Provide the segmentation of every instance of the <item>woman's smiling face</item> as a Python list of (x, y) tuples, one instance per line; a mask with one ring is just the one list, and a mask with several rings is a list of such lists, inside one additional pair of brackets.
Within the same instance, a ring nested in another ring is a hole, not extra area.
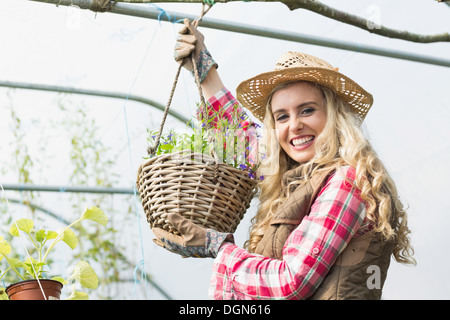
[(298, 82), (289, 85), (275, 92), (272, 97), (271, 105), (275, 126), (277, 138), (281, 147), (292, 159), (299, 163), (304, 163), (312, 159), (315, 153), (315, 143), (317, 138), (324, 128), (327, 119), (326, 114), (325, 98), (319, 88), (306, 82)]

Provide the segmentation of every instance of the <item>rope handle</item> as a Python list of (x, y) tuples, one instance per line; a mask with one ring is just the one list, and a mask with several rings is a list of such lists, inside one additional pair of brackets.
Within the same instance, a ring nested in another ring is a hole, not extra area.
[[(160, 143), (160, 140), (173, 97), (183, 63), (180, 63), (177, 69), (175, 77), (166, 107), (165, 107), (161, 123), (155, 140), (155, 144), (147, 149), (149, 157), (154, 155)], [(197, 86), (200, 98), (203, 108), (201, 108), (203, 115), (204, 119), (209, 119), (209, 115), (207, 111), (207, 107), (201, 86), (198, 71), (197, 65), (195, 59), (195, 52), (193, 51), (190, 56), (191, 61), (193, 66), (194, 74), (195, 81)], [(205, 11), (205, 2), (202, 5), (202, 11), (199, 17), (195, 19), (193, 23), (196, 28), (205, 14), (209, 11), (212, 6), (211, 4)], [(211, 148), (212, 153), (217, 165), (218, 161), (218, 158), (214, 148)], [(215, 138), (210, 136), (208, 142), (214, 142)], [(211, 121), (207, 121), (207, 130), (211, 125)]]

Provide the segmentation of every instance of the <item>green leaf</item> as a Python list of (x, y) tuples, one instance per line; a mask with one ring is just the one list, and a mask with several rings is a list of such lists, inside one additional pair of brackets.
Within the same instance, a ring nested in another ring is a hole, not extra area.
[(46, 234), (45, 230), (41, 229), (40, 230), (36, 232), (35, 237), (37, 242), (41, 243), (45, 240), (46, 236)]
[(74, 249), (78, 244), (78, 239), (74, 232), (69, 228), (70, 229), (65, 229), (65, 230), (62, 235), (61, 240), (65, 242), (71, 249)]
[(25, 263), (18, 259), (14, 258), (10, 258), (10, 261), (13, 267), (14, 266), (16, 268), (26, 268), (26, 267)]
[(54, 239), (58, 236), (58, 233), (54, 231), (47, 231), (47, 235), (46, 238), (47, 240)]
[(89, 295), (87, 293), (78, 291), (72, 291), (71, 295), (65, 300), (89, 300)]
[(32, 264), (36, 266), (39, 264), (44, 265), (40, 263), (38, 263), (40, 262), (32, 257), (30, 257), (26, 259), (24, 263), (27, 265), (31, 265)]
[(33, 221), (30, 219), (22, 218), (11, 224), (13, 225), (10, 226), (9, 233), (12, 235), (16, 237), (20, 237), (19, 230), (21, 230), (27, 233), (30, 233), (34, 225)]
[(105, 213), (100, 209), (96, 207), (92, 207), (90, 208), (85, 210), (85, 211), (82, 216), (82, 220), (83, 219), (91, 220), (105, 226), (109, 220)]
[[(0, 237), (0, 254), (4, 255), (8, 255), (11, 251), (11, 247), (6, 240), (3, 239), (3, 237)], [(0, 256), (0, 261), (3, 257), (4, 256)]]
[(23, 264), (20, 260), (18, 260), (16, 261), (17, 265), (14, 266), (17, 267), (22, 267), (26, 270), (28, 274), (34, 278), (36, 278), (40, 276), (39, 273), (37, 276), (36, 273), (38, 273), (38, 267), (45, 265), (45, 263), (42, 263), (37, 260), (33, 258), (27, 258)]
[(66, 285), (66, 280), (59, 276), (55, 276), (57, 277), (52, 277), (51, 280), (53, 280), (58, 281), (64, 285), (65, 283)]
[[(26, 263), (25, 263), (18, 259), (14, 258), (10, 258), (9, 260), (12, 266), (17, 269), (17, 268), (21, 268), (25, 269), (26, 273), (30, 275), (31, 277), (35, 278), (35, 275), (29, 263)], [(28, 260), (26, 261), (28, 262)]]
[(98, 286), (98, 278), (93, 268), (88, 263), (84, 261), (80, 261), (75, 265), (73, 273), (74, 278), (79, 281), (82, 286), (88, 288), (92, 289), (96, 289)]
[(174, 147), (173, 145), (169, 144), (162, 144), (161, 146), (161, 150), (168, 151), (173, 149)]
[(0, 300), (9, 300), (9, 298), (7, 294), (6, 295), (6, 291), (5, 288), (1, 287), (0, 288)]

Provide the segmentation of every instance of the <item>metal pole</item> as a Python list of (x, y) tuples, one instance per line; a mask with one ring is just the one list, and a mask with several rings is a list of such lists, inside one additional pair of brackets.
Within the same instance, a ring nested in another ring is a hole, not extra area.
[[(450, 67), (450, 61), (442, 58), (421, 55), (403, 51), (393, 50), (349, 42), (332, 40), (327, 38), (291, 32), (269, 28), (263, 28), (242, 23), (232, 22), (204, 17), (200, 26), (214, 29), (264, 37), (327, 47), (357, 52), (417, 62), (447, 67)], [(186, 18), (193, 20), (196, 16), (187, 14), (160, 10), (145, 4), (114, 3), (108, 12), (144, 18), (155, 19), (162, 21), (168, 21), (174, 23), (178, 23), (179, 19)], [(85, 9), (90, 10), (93, 6), (93, 0), (28, 0), (52, 4), (70, 6), (77, 6), (81, 9)], [(175, 19), (169, 19), (169, 17), (178, 17)]]
[(63, 186), (48, 186), (29, 184), (3, 184), (3, 188), (6, 190), (27, 191), (55, 192), (83, 193), (90, 193), (113, 194), (135, 194), (133, 189), (120, 188), (100, 187), (85, 187)]
[[(20, 82), (0, 81), (0, 86), (6, 87), (35, 90), (59, 92), (75, 94), (80, 94), (85, 95), (107, 97), (114, 98), (137, 101), (158, 109), (164, 111), (165, 107), (161, 104), (153, 100), (145, 98), (140, 96), (121, 93), (112, 92), (96, 90), (83, 89), (70, 87), (50, 85), (36, 84)], [(176, 111), (169, 109), (169, 114), (175, 118), (181, 121), (185, 124), (190, 120), (181, 114)]]

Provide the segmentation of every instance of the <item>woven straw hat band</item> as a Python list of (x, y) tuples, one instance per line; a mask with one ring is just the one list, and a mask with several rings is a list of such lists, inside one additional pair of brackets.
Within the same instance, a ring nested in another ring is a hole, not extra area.
[(335, 68), (327, 62), (314, 56), (302, 53), (289, 51), (281, 56), (277, 62), (274, 71), (266, 72), (242, 82), (237, 89), (237, 98), (243, 106), (247, 108), (253, 115), (261, 121), (264, 119), (267, 100), (268, 96), (277, 85), (287, 82), (298, 81), (306, 81), (316, 83), (322, 86), (330, 89), (345, 102), (347, 103), (358, 119), (362, 122), (373, 103), (373, 97), (353, 80), (338, 72), (338, 68)]

